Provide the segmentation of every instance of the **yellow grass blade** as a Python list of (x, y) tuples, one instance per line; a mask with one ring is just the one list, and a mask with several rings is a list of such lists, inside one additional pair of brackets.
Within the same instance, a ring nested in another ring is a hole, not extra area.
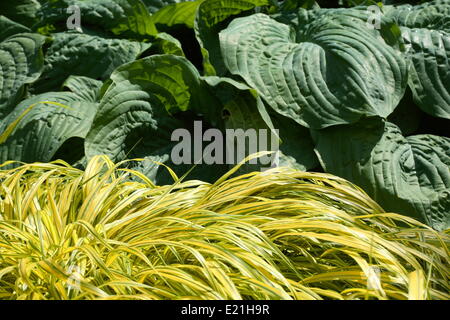
[(173, 185), (158, 186), (142, 174), (115, 164), (104, 155), (92, 158), (84, 171), (73, 168), (64, 162), (23, 164), (16, 168), (0, 171), (0, 299), (362, 299), (450, 299), (449, 232), (437, 232), (411, 218), (386, 212), (359, 188), (340, 178), (328, 174), (296, 171), (288, 168), (278, 168), (232, 177), (233, 170), (213, 184), (197, 181), (185, 181), (186, 175), (176, 179)]

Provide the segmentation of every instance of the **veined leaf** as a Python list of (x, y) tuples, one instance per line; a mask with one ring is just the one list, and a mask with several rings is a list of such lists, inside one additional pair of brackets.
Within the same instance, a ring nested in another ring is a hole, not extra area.
[(24, 25), (28, 27), (32, 27), (37, 21), (36, 13), (40, 9), (41, 5), (39, 1), (35, 0), (15, 0), (11, 1), (0, 1), (0, 13), (5, 16), (14, 21)]
[(93, 26), (112, 33), (119, 36), (141, 38), (147, 36), (153, 36), (157, 34), (157, 31), (152, 20), (151, 15), (141, 0), (61, 0), (50, 2), (43, 6), (38, 13), (40, 20), (38, 26), (44, 26), (50, 24), (63, 23), (65, 27), (67, 19), (74, 13), (67, 10), (70, 6), (75, 6), (80, 9), (81, 25), (81, 29), (83, 29), (83, 24), (87, 24), (92, 27)]
[(434, 116), (450, 119), (450, 38), (450, 33), (426, 29), (412, 29), (402, 28), (402, 32), (406, 44), (410, 46), (410, 51), (412, 62), (409, 79), (409, 85), (413, 93), (416, 104), (424, 111)]
[(179, 40), (169, 34), (161, 32), (156, 35), (154, 40), (152, 42), (150, 49), (146, 51), (149, 55), (154, 54), (173, 54), (171, 55), (185, 56), (183, 51), (182, 46)]
[(9, 37), (19, 33), (27, 33), (31, 32), (31, 30), (25, 26), (22, 25), (11, 20), (4, 16), (0, 16), (0, 42), (3, 41)]
[(232, 18), (243, 13), (251, 10), (257, 7), (265, 6), (269, 4), (269, 0), (206, 0), (199, 6), (195, 20), (195, 33), (202, 49), (202, 53), (204, 60), (204, 64), (205, 74), (222, 76), (226, 73), (226, 69), (223, 60), (222, 54), (220, 50), (220, 44), (218, 36), (219, 31), (225, 28)]
[(141, 163), (139, 169), (154, 179), (160, 166), (153, 161), (168, 162), (171, 150), (176, 143), (171, 141), (171, 134), (175, 129), (193, 127), (193, 118), (186, 116), (180, 119), (172, 115), (182, 111), (191, 110), (198, 112), (207, 108), (214, 108), (221, 105), (209, 92), (203, 83), (195, 67), (184, 58), (170, 55), (154, 55), (119, 67), (111, 76), (109, 84), (102, 96), (98, 113), (97, 113), (91, 130), (86, 139), (86, 154), (88, 159), (98, 154), (105, 154), (117, 161), (123, 160), (127, 158), (145, 158), (152, 160)]
[(38, 79), (42, 71), (44, 58), (41, 48), (45, 41), (45, 37), (37, 34), (24, 33), (13, 36), (0, 43), (0, 119), (4, 118), (12, 109), (19, 100), (23, 97), (25, 89), (25, 85), (33, 82)]
[(189, 28), (194, 28), (194, 23), (198, 7), (206, 0), (198, 0), (196, 1), (189, 1), (176, 3), (165, 6), (159, 10), (155, 12), (152, 17), (155, 24), (161, 24), (169, 27), (180, 24), (185, 25)]
[(54, 90), (58, 90), (67, 77), (71, 75), (84, 76), (100, 80), (105, 80), (118, 67), (123, 64), (134, 60), (144, 51), (151, 46), (150, 44), (141, 42), (118, 39), (107, 39), (96, 36), (72, 32), (67, 32), (63, 33), (58, 33), (53, 35), (54, 41), (48, 49), (46, 53), (43, 74), (34, 86), (38, 92), (42, 92)]
[(0, 162), (11, 160), (27, 162), (44, 161), (50, 161), (59, 148), (69, 139), (75, 137), (84, 138), (90, 128), (96, 109), (96, 104), (91, 102), (80, 101), (78, 96), (69, 92), (39, 94), (23, 101), (0, 123), (0, 132), (4, 132), (13, 123), (18, 120), (13, 131), (9, 133), (5, 142), (0, 145)]
[(392, 18), (401, 26), (409, 28), (423, 28), (437, 30), (450, 31), (450, 26), (449, 22), (450, 16), (450, 0), (434, 0), (436, 1), (431, 1), (421, 4), (413, 6), (414, 5), (407, 4), (396, 6), (385, 6), (383, 7), (387, 17)]
[(102, 82), (88, 77), (80, 76), (71, 76), (66, 79), (62, 87), (68, 89), (75, 95), (77, 95), (80, 100), (92, 102), (97, 102), (98, 96), (101, 88), (103, 84)]
[(408, 82), (413, 94), (415, 102), (423, 111), (435, 116), (450, 119), (450, 74), (448, 71), (450, 68), (450, 1), (446, 0), (435, 1), (416, 6), (407, 5), (395, 7), (388, 7), (386, 17), (393, 19), (401, 26), (402, 35), (412, 61), (412, 65)]
[(155, 13), (156, 12), (162, 8), (166, 7), (166, 6), (178, 3), (181, 3), (185, 1), (186, 0), (142, 0), (142, 1), (147, 8), (151, 13)]
[(220, 35), (222, 55), (229, 71), (244, 78), (248, 85), (254, 87), (275, 111), (296, 121), (300, 124), (314, 129), (318, 129), (339, 124), (353, 123), (366, 116), (374, 116), (387, 117), (394, 109), (403, 95), (407, 80), (407, 63), (401, 53), (388, 46), (377, 32), (366, 29), (362, 21), (336, 15), (315, 19), (295, 32), (286, 25), (279, 23), (263, 14), (256, 14), (249, 17), (235, 19)]
[(319, 162), (314, 151), (314, 144), (308, 129), (300, 125), (290, 118), (277, 114), (272, 114), (271, 117), (275, 128), (279, 130), (281, 142), (280, 147), (280, 166), (285, 166), (304, 171), (313, 169), (319, 167)]
[(312, 132), (316, 143), (316, 152), (325, 170), (330, 173), (336, 174), (349, 180), (361, 187), (387, 210), (402, 213), (424, 221), (438, 230), (444, 230), (450, 226), (450, 160), (450, 138), (429, 135), (420, 135), (404, 138), (399, 128), (393, 124), (379, 119), (367, 119), (354, 125), (348, 126), (339, 126)]
[[(256, 152), (271, 151), (274, 146), (271, 145), (273, 140), (279, 140), (279, 135), (273, 130), (275, 129), (263, 103), (255, 90), (243, 84), (228, 78), (223, 78), (212, 76), (203, 78), (211, 87), (213, 94), (221, 101), (221, 106), (215, 109), (211, 108), (208, 112), (207, 118), (212, 119), (214, 113), (222, 115), (225, 130), (242, 130), (243, 136), (239, 134), (235, 136), (231, 142), (233, 145), (235, 153), (239, 152), (239, 144), (246, 146), (242, 158), (247, 157)], [(255, 164), (246, 164), (239, 168), (238, 173), (245, 173), (254, 171), (258, 171), (265, 167), (269, 169), (270, 163), (263, 164), (259, 163)], [(254, 131), (256, 140), (254, 141), (249, 141), (245, 138), (245, 134), (250, 131)], [(229, 150), (223, 148), (225, 158)], [(266, 135), (259, 136), (259, 132), (265, 132)], [(238, 162), (242, 160), (235, 157), (234, 161)], [(272, 160), (266, 159), (266, 163)], [(223, 140), (224, 144), (228, 141)]]

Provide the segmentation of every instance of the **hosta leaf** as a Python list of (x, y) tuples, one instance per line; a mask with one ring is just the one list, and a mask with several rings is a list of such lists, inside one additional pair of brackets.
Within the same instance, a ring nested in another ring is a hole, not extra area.
[(29, 33), (31, 30), (25, 26), (24, 26), (13, 21), (4, 16), (0, 16), (0, 41), (4, 41), (7, 38), (13, 35), (20, 33)]
[(249, 11), (257, 7), (264, 6), (269, 4), (269, 0), (206, 0), (198, 7), (197, 14), (195, 21), (195, 29), (197, 40), (199, 41), (204, 59), (204, 63), (205, 73), (209, 75), (223, 75), (227, 72), (222, 57), (218, 35), (219, 31), (225, 28), (233, 17)]
[(311, 137), (310, 132), (308, 129), (300, 125), (290, 118), (275, 113), (272, 117), (274, 127), (279, 130), (280, 140), (281, 138), (280, 151), (280, 161), (279, 166), (287, 166), (304, 171), (314, 169), (320, 165), (314, 150), (314, 144)]
[(403, 135), (406, 136), (413, 134), (419, 129), (420, 125), (423, 120), (422, 118), (423, 114), (419, 108), (414, 103), (411, 90), (408, 87), (404, 97), (394, 111), (388, 118), (387, 120), (392, 123), (399, 127)]
[(428, 2), (415, 6), (408, 4), (397, 6), (385, 6), (382, 10), (386, 12), (386, 17), (393, 18), (400, 25), (409, 28), (424, 28), (429, 29), (450, 31), (450, 26), (449, 22), (450, 14), (450, 0), (437, 0)]
[(156, 12), (160, 9), (165, 7), (168, 5), (176, 4), (177, 3), (181, 3), (185, 1), (186, 0), (142, 0), (142, 1), (147, 8), (151, 13), (155, 13)]
[(13, 36), (0, 43), (0, 119), (10, 112), (17, 102), (22, 98), (25, 89), (25, 85), (33, 82), (38, 79), (42, 71), (44, 58), (41, 48), (45, 41), (45, 37), (35, 34), (24, 33)]
[(447, 71), (450, 70), (450, 1), (444, 0), (442, 1), (435, 1), (416, 6), (405, 5), (396, 7), (388, 7), (386, 17), (393, 19), (401, 26), (403, 39), (407, 48), (412, 61), (412, 65), (408, 83), (413, 93), (416, 104), (424, 111), (434, 116), (450, 119), (450, 73)]
[(435, 229), (442, 230), (449, 228), (450, 224), (450, 138), (431, 135), (417, 135), (408, 137), (407, 140), (411, 146), (413, 151), (418, 177), (422, 192), (432, 200), (431, 207), (426, 207), (422, 205), (421, 209), (425, 212), (427, 220)]
[(328, 172), (348, 179), (361, 187), (387, 210), (405, 214), (426, 222), (435, 228), (440, 230), (450, 227), (450, 174), (449, 170), (450, 148), (450, 138), (429, 135), (421, 135), (404, 138), (399, 128), (393, 124), (379, 119), (367, 119), (356, 124), (347, 126), (338, 126), (313, 132), (316, 145), (316, 151), (324, 169)]
[[(256, 141), (250, 141), (239, 134), (233, 139), (229, 141), (229, 146), (232, 146), (234, 154), (234, 163), (238, 163), (246, 157), (253, 153), (263, 151), (278, 151), (277, 145), (272, 145), (272, 141), (279, 140), (279, 135), (272, 129), (275, 129), (262, 101), (255, 90), (243, 84), (228, 78), (212, 76), (203, 78), (211, 88), (212, 91), (221, 103), (220, 107), (214, 108), (210, 108), (207, 118), (211, 119), (215, 113), (222, 116), (224, 123), (224, 133), (227, 130), (241, 130), (244, 136), (249, 130), (255, 132)], [(254, 164), (245, 164), (236, 172), (243, 173), (260, 170), (262, 168), (267, 168), (271, 166), (270, 159), (266, 159), (265, 163), (258, 161)], [(239, 148), (239, 144), (245, 146), (245, 149), (239, 160), (236, 154)], [(228, 155), (228, 151), (225, 144), (224, 147), (224, 160)], [(224, 140), (224, 144), (228, 142)], [(265, 134), (260, 135), (260, 132)]]
[[(305, 170), (317, 167), (319, 164), (316, 156), (314, 152), (314, 146), (308, 129), (299, 125), (291, 119), (277, 115), (273, 115), (269, 116), (264, 105), (256, 91), (243, 84), (227, 78), (213, 77), (204, 78), (220, 101), (222, 105), (221, 113), (224, 119), (225, 129), (230, 129), (255, 130), (258, 136), (257, 141), (252, 142), (252, 146), (246, 143), (246, 156), (257, 151), (279, 151), (279, 166), (289, 166), (301, 170)], [(273, 157), (270, 163), (258, 161), (258, 164), (246, 164), (240, 168), (239, 173), (254, 171), (269, 167), (275, 164)], [(235, 141), (235, 150), (237, 150), (238, 144), (243, 141)], [(271, 144), (277, 140), (279, 142), (275, 145)], [(264, 142), (259, 140), (264, 138)], [(260, 132), (264, 135), (259, 136)]]
[(59, 148), (69, 139), (75, 137), (84, 138), (89, 130), (96, 111), (96, 104), (91, 102), (81, 101), (77, 95), (69, 92), (52, 92), (34, 96), (21, 102), (0, 124), (0, 132), (3, 133), (12, 123), (20, 118), (24, 114), (4, 143), (0, 144), (0, 162), (11, 160), (27, 162), (32, 162), (41, 161), (46, 162), (50, 161)]
[(212, 76), (202, 78), (210, 88), (211, 94), (215, 95), (220, 103), (222, 108), (208, 108), (204, 110), (199, 110), (200, 113), (205, 114), (210, 121), (217, 124), (220, 120), (213, 118), (219, 116), (216, 111), (219, 111), (221, 118), (225, 123), (225, 127), (230, 128), (273, 128), (271, 120), (263, 104), (256, 91), (246, 85), (234, 80), (228, 78)]
[(85, 76), (95, 79), (103, 80), (107, 79), (114, 69), (125, 63), (135, 60), (143, 51), (150, 47), (150, 44), (133, 41), (118, 39), (107, 39), (96, 36), (72, 32), (58, 33), (53, 35), (54, 41), (48, 49), (46, 54), (43, 74), (39, 80), (35, 85), (36, 91), (41, 92), (59, 89), (66, 78), (71, 75)]
[(29, 27), (33, 26), (37, 21), (36, 13), (40, 9), (41, 5), (39, 1), (35, 0), (9, 0), (5, 1), (0, 1), (0, 13), (5, 16), (14, 21)]
[(155, 24), (161, 24), (170, 27), (176, 25), (185, 25), (189, 28), (194, 28), (194, 22), (197, 10), (201, 3), (207, 0), (198, 0), (196, 1), (189, 1), (171, 4), (164, 7), (157, 11), (152, 17)]
[[(250, 155), (252, 147), (258, 149), (255, 151), (279, 151), (279, 166), (287, 166), (302, 170), (306, 170), (314, 168), (319, 165), (317, 158), (314, 152), (314, 145), (308, 129), (301, 126), (290, 118), (284, 117), (278, 114), (272, 115), (268, 114), (265, 107), (256, 91), (240, 83), (227, 78), (213, 77), (206, 77), (205, 79), (212, 88), (215, 94), (220, 100), (222, 104), (222, 114), (224, 118), (226, 129), (241, 129), (246, 130), (250, 129), (261, 130), (266, 130), (267, 136), (264, 138), (267, 144), (261, 145), (258, 137), (258, 141), (251, 146), (246, 144), (246, 156)], [(268, 168), (270, 164), (261, 164), (260, 161), (257, 165), (247, 164), (241, 167), (238, 173), (248, 172)], [(271, 146), (271, 133), (275, 128), (278, 132), (273, 131), (273, 138), (278, 140), (278, 146)]]
[[(169, 55), (154, 55), (119, 67), (111, 76), (108, 87), (102, 97), (92, 128), (86, 139), (86, 154), (89, 159), (98, 154), (106, 154), (116, 161), (137, 157), (168, 163), (171, 149), (176, 143), (171, 141), (171, 134), (175, 129), (192, 127), (194, 121), (187, 115), (180, 119), (170, 114), (192, 109), (199, 110), (203, 109), (202, 105), (213, 107), (218, 104), (205, 88), (202, 89), (202, 82), (196, 69), (185, 58)], [(138, 168), (152, 178), (167, 182), (161, 172), (160, 166), (150, 161), (139, 164)], [(185, 167), (184, 172), (190, 167)]]
[(79, 9), (81, 20), (81, 30), (83, 26), (96, 27), (111, 32), (116, 35), (126, 37), (142, 38), (146, 36), (153, 36), (157, 34), (157, 31), (152, 20), (151, 15), (141, 0), (60, 0), (55, 2), (50, 2), (43, 6), (39, 12), (40, 21), (39, 26), (59, 23), (66, 27), (66, 21), (75, 13), (67, 10), (70, 6), (75, 6)]
[(376, 116), (387, 117), (394, 109), (403, 95), (407, 80), (407, 62), (399, 52), (387, 45), (378, 33), (365, 28), (360, 19), (337, 16), (327, 16), (314, 20), (297, 30), (297, 34), (286, 25), (279, 23), (263, 14), (256, 14), (249, 17), (235, 19), (220, 35), (222, 55), (229, 71), (244, 78), (248, 85), (254, 87), (275, 111), (296, 121), (305, 126), (317, 129), (339, 124), (352, 123), (365, 116)]
[(410, 51), (412, 62), (412, 67), (410, 71), (409, 84), (414, 96), (416, 104), (424, 111), (434, 116), (450, 119), (450, 33), (426, 29), (412, 29), (402, 28), (404, 40), (407, 46), (410, 46)]
[(151, 45), (151, 49), (145, 53), (149, 55), (154, 54), (169, 54), (181, 56), (184, 56), (184, 54), (181, 43), (180, 44), (179, 40), (169, 34), (163, 32), (159, 32), (156, 36)]
[(88, 77), (80, 76), (71, 76), (64, 82), (63, 87), (70, 90), (74, 95), (78, 96), (80, 100), (92, 102), (96, 102), (98, 98), (99, 93), (103, 83), (102, 82)]

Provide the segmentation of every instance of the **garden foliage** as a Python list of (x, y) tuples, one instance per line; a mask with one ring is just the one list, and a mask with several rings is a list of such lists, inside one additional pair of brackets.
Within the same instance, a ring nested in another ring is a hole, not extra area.
[[(335, 8), (326, 1), (226, 0), (201, 0), (186, 2), (175, 0), (19, 0), (0, 3), (0, 161), (45, 162), (61, 159), (82, 169), (95, 155), (106, 155), (116, 162), (131, 158), (147, 159), (128, 163), (129, 168), (135, 169), (159, 184), (170, 184), (173, 180), (163, 165), (168, 165), (178, 174), (186, 172), (192, 166), (171, 164), (171, 134), (177, 127), (192, 130), (193, 120), (202, 120), (205, 126), (222, 129), (232, 128), (279, 129), (281, 165), (308, 171), (323, 171), (345, 178), (361, 187), (386, 210), (401, 213), (418, 219), (441, 231), (450, 226), (450, 0), (439, 0), (418, 4), (379, 4), (379, 21), (374, 21), (372, 2)], [(190, 177), (213, 182), (230, 168), (226, 165), (201, 165), (195, 167)], [(81, 29), (68, 30), (67, 23), (73, 13), (66, 11), (72, 5), (80, 9)], [(256, 169), (251, 166), (245, 166), (240, 172)]]

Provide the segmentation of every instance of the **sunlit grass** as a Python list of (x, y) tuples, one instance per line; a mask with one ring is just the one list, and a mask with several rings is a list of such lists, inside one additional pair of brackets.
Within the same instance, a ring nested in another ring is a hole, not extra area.
[(8, 170), (0, 170), (0, 299), (356, 299), (449, 299), (449, 237), (407, 217), (385, 212), (361, 190), (342, 179), (328, 174), (301, 172), (286, 168), (276, 168), (263, 173), (253, 173), (233, 178), (226, 176), (213, 185), (198, 181), (178, 181), (170, 186), (156, 186), (144, 177), (135, 181), (128, 178), (137, 172), (120, 169), (105, 157), (95, 157), (83, 172), (62, 162), (29, 164)]

